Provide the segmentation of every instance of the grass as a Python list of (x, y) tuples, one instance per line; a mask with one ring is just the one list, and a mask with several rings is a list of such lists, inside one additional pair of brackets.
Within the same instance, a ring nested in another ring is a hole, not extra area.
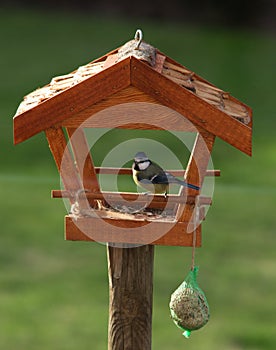
[[(1, 102), (0, 106), (1, 160), (0, 186), (1, 190), (0, 283), (0, 349), (91, 349), (99, 350), (107, 348), (108, 286), (105, 247), (99, 244), (63, 242), (63, 218), (65, 211), (62, 201), (50, 199), (50, 189), (59, 188), (59, 179), (44, 136), (40, 134), (15, 148), (12, 143), (12, 116), (23, 96), (30, 91), (49, 82), (52, 77), (69, 72), (129, 40), (135, 32), (137, 24), (125, 19), (105, 18), (56, 13), (1, 11), (0, 16), (2, 77), (0, 87)], [(249, 158), (219, 140), (216, 141), (213, 157), (214, 167), (222, 169), (222, 177), (216, 180), (214, 203), (203, 226), (203, 247), (197, 250), (196, 260), (200, 267), (199, 283), (206, 293), (211, 309), (211, 318), (208, 325), (185, 340), (169, 318), (168, 302), (171, 294), (182, 281), (190, 267), (191, 249), (175, 247), (155, 247), (155, 264), (153, 332), (153, 349), (176, 349), (273, 350), (276, 342), (275, 331), (275, 210), (276, 194), (275, 185), (276, 161), (274, 94), (276, 44), (274, 37), (260, 33), (210, 28), (194, 28), (179, 24), (165, 26), (160, 23), (139, 22), (144, 32), (145, 40), (212, 82), (250, 105), (254, 112), (254, 134), (253, 159)]]

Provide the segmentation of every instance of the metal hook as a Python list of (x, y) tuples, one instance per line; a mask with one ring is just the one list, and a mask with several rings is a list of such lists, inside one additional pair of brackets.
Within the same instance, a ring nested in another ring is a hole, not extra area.
[(138, 50), (139, 50), (139, 47), (142, 41), (143, 35), (142, 31), (141, 29), (137, 29), (135, 35), (134, 39), (139, 42), (137, 44), (137, 45), (135, 49)]

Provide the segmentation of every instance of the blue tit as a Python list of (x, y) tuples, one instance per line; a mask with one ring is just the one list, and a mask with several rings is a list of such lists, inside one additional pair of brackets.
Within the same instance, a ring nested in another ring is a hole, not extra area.
[(197, 185), (190, 184), (177, 178), (171, 174), (163, 170), (159, 165), (154, 162), (150, 160), (144, 152), (139, 152), (134, 156), (134, 161), (132, 167), (132, 173), (134, 182), (139, 186), (144, 188), (149, 191), (156, 194), (162, 194), (167, 195), (169, 187), (169, 184), (176, 184), (190, 188), (196, 190), (201, 189)]

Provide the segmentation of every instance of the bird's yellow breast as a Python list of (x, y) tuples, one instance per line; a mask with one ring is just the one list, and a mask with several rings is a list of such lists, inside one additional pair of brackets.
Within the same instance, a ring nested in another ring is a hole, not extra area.
[(133, 179), (137, 186), (141, 187), (145, 189), (150, 192), (158, 194), (162, 194), (168, 191), (168, 185), (166, 184), (162, 184), (142, 183), (138, 180), (137, 176), (139, 172), (133, 169)]

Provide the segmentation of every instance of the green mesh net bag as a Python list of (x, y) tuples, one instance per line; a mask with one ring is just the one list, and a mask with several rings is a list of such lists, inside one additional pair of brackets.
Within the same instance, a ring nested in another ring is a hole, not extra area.
[(207, 300), (205, 295), (198, 285), (196, 279), (197, 279), (198, 267), (194, 267), (188, 274), (183, 282), (175, 291), (171, 296), (170, 304), (169, 305), (172, 319), (177, 326), (184, 331), (183, 334), (187, 339), (191, 334), (191, 332), (200, 328), (204, 326), (208, 322), (209, 318), (209, 308)]

